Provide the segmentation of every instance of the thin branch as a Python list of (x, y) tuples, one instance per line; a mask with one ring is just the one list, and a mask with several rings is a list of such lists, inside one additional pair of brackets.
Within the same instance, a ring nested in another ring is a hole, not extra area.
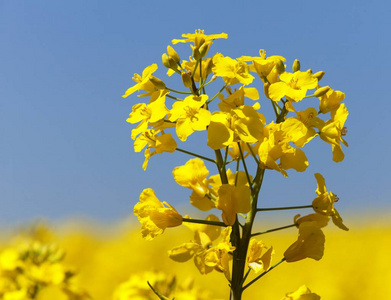
[(210, 225), (225, 227), (229, 226), (222, 222), (212, 221), (196, 219), (182, 218), (182, 222), (194, 223)]
[(189, 155), (197, 157), (205, 160), (216, 164), (216, 161), (207, 157), (193, 153), (189, 151), (184, 150), (179, 148), (176, 148), (177, 151), (185, 153)]
[(242, 288), (242, 292), (243, 291), (252, 284), (258, 280), (272, 270), (286, 260), (284, 257), (282, 260), (281, 260), (277, 263), (271, 267), (266, 271), (261, 274), (246, 285)]
[(285, 210), (300, 209), (307, 208), (311, 208), (314, 206), (310, 205), (305, 205), (303, 206), (296, 206), (282, 207), (266, 208), (258, 208), (257, 211), (268, 211)]
[(281, 230), (297, 226), (297, 224), (292, 224), (290, 225), (284, 226), (276, 228), (271, 229), (261, 232), (251, 234), (252, 237), (268, 233)]

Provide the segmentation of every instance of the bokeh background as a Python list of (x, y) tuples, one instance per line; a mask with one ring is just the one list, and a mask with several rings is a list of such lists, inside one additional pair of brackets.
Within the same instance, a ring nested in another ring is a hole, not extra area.
[[(355, 237), (362, 228), (377, 227), (376, 233), (390, 237), (389, 231), (380, 230), (390, 217), (390, 149), (389, 116), (390, 112), (389, 79), (391, 38), (389, 33), (391, 5), (388, 1), (212, 1), (48, 1), (0, 1), (0, 223), (4, 230), (12, 230), (21, 224), (42, 218), (51, 224), (62, 224), (74, 219), (89, 220), (96, 224), (110, 226), (119, 222), (134, 220), (132, 209), (142, 189), (152, 186), (160, 199), (170, 202), (184, 212), (188, 209), (188, 190), (177, 186), (171, 175), (172, 168), (185, 162), (189, 157), (182, 154), (165, 154), (153, 157), (146, 172), (142, 171), (143, 153), (134, 153), (130, 133), (132, 126), (125, 121), (137, 98), (135, 94), (125, 99), (120, 97), (133, 83), (131, 77), (152, 63), (159, 63), (158, 77), (164, 78), (165, 71), (160, 58), (171, 40), (201, 27), (208, 34), (227, 32), (229, 39), (215, 41), (212, 49), (232, 57), (246, 55), (257, 56), (259, 49), (265, 49), (268, 55), (281, 55), (287, 58), (289, 68), (295, 58), (300, 59), (302, 68), (327, 72), (321, 83), (346, 93), (345, 102), (350, 113), (347, 122), (349, 148), (344, 148), (345, 160), (339, 164), (332, 162), (331, 148), (323, 142), (315, 142), (306, 149), (311, 165), (306, 173), (289, 172), (290, 178), (284, 178), (276, 172), (268, 172), (262, 192), (262, 204), (308, 204), (314, 198), (316, 185), (313, 173), (320, 172), (325, 176), (327, 187), (339, 196), (338, 209)], [(366, 252), (371, 248), (390, 246), (389, 239), (371, 239), (375, 244), (364, 243), (368, 235), (362, 235), (356, 251)], [(175, 48), (184, 57), (190, 56), (189, 45), (179, 45)], [(280, 214), (269, 217), (290, 224), (292, 215)], [(196, 136), (190, 138), (190, 145), (196, 145)]]

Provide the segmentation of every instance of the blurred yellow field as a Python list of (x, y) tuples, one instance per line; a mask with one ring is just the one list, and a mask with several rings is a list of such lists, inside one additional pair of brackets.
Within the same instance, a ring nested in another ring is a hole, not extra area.
[[(186, 228), (177, 228), (170, 230), (153, 241), (146, 241), (141, 238), (138, 224), (122, 224), (102, 231), (92, 230), (92, 225), (62, 225), (53, 231), (40, 228), (33, 233), (33, 237), (45, 244), (57, 243), (66, 253), (63, 265), (75, 271), (74, 284), (79, 288), (88, 292), (92, 299), (100, 300), (115, 299), (158, 299), (152, 293), (144, 280), (154, 281), (153, 277), (162, 272), (159, 276), (176, 276), (177, 285), (185, 285), (193, 277), (199, 296), (201, 291), (208, 290), (210, 299), (227, 299), (229, 290), (224, 275), (215, 271), (207, 275), (200, 275), (192, 261), (177, 264), (168, 258), (167, 251), (175, 246), (192, 239), (192, 233)], [(308, 259), (293, 263), (283, 263), (245, 291), (244, 297), (248, 299), (282, 299), (286, 293), (294, 291), (304, 284), (324, 299), (340, 300), (355, 299), (391, 299), (391, 269), (390, 271), (391, 259), (389, 254), (391, 246), (391, 223), (381, 220), (376, 223), (372, 222), (355, 222), (348, 233), (330, 227), (325, 229), (326, 239), (325, 256), (319, 261)], [(295, 228), (262, 236), (264, 242), (275, 247), (276, 253), (274, 257), (275, 263), (281, 258), (284, 251), (296, 238)], [(24, 243), (28, 240), (25, 233), (3, 241), (0, 250), (0, 263), (3, 267), (1, 280), (5, 277), (4, 263), (6, 250)], [(138, 298), (133, 296), (117, 295), (114, 299), (114, 292), (120, 284), (131, 279), (133, 283), (137, 281), (143, 294)], [(38, 299), (61, 299), (55, 290), (48, 289), (39, 294)], [(198, 299), (188, 296), (180, 297), (180, 289), (176, 299)], [(24, 299), (15, 297), (4, 297), (4, 299)]]

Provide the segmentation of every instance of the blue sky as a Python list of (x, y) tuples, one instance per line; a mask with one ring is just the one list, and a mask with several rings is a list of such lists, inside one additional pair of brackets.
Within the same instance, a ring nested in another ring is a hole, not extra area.
[[(189, 192), (174, 182), (171, 173), (173, 167), (185, 163), (189, 157), (178, 153), (153, 157), (146, 172), (141, 169), (143, 154), (134, 153), (130, 133), (132, 126), (125, 121), (138, 97), (120, 98), (125, 90), (132, 85), (131, 77), (152, 63), (159, 63), (159, 76), (164, 78), (161, 56), (172, 39), (201, 27), (208, 34), (227, 32), (229, 39), (214, 42), (214, 50), (229, 56), (256, 55), (260, 49), (265, 49), (269, 55), (281, 55), (287, 58), (289, 67), (295, 58), (300, 59), (303, 69), (323, 70), (327, 73), (321, 83), (346, 92), (346, 104), (350, 112), (347, 123), (349, 148), (345, 148), (346, 159), (340, 164), (332, 163), (330, 146), (323, 143), (315, 143), (305, 151), (311, 162), (308, 172), (301, 174), (291, 172), (288, 180), (273, 171), (267, 173), (262, 198), (265, 204), (308, 204), (313, 198), (316, 185), (313, 173), (320, 172), (325, 176), (328, 188), (337, 193), (341, 201), (337, 204), (342, 215), (361, 216), (367, 211), (390, 212), (390, 138), (388, 121), (390, 112), (389, 79), (391, 41), (389, 32), (391, 7), (388, 1), (327, 1), (327, 5), (316, 1), (112, 1), (2, 1), (0, 7), (0, 224), (13, 224), (41, 217), (51, 220), (60, 220), (76, 216), (84, 216), (100, 221), (114, 221), (129, 218), (143, 188), (153, 187), (160, 199), (186, 208)], [(188, 45), (180, 45), (177, 50), (185, 57), (189, 55)]]

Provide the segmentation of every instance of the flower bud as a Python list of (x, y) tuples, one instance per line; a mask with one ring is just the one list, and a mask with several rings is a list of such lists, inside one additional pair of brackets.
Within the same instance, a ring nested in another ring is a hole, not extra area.
[(316, 90), (313, 95), (316, 97), (321, 97), (325, 94), (330, 90), (330, 87), (328, 86), (324, 86), (326, 87), (322, 87)]
[(319, 82), (321, 79), (322, 79), (325, 73), (324, 71), (320, 71), (318, 72), (314, 74), (313, 73), (313, 77), (317, 78)]
[(183, 83), (185, 87), (190, 88), (192, 87), (192, 82), (190, 74), (185, 72), (181, 72), (181, 75)]
[(170, 68), (170, 65), (168, 55), (165, 53), (163, 53), (162, 58), (162, 62), (165, 67)]
[(161, 89), (165, 89), (166, 87), (165, 83), (161, 80), (153, 76), (150, 76), (149, 80), (156, 88)]
[(180, 62), (180, 58), (178, 54), (171, 45), (167, 46), (167, 52), (170, 57), (172, 57), (175, 62), (175, 63), (179, 63)]
[(285, 72), (285, 68), (284, 64), (281, 60), (278, 60), (277, 64), (276, 62), (276, 69), (279, 75), (280, 74), (281, 74)]
[(199, 48), (200, 57), (202, 57), (200, 58), (204, 57), (207, 53), (211, 44), (209, 43), (203, 43)]
[(199, 48), (195, 47), (192, 47), (193, 52), (192, 55), (195, 60), (197, 60), (201, 59), (201, 54), (200, 56)]
[(301, 71), (300, 70), (300, 61), (297, 59), (296, 59), (293, 64), (292, 68), (293, 72)]

